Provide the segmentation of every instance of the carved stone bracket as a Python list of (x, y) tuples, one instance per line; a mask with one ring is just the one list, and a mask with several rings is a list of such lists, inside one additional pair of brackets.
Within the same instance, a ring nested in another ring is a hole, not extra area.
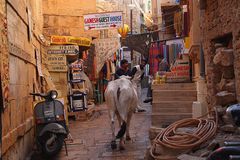
[(199, 63), (200, 61), (200, 45), (192, 45), (189, 51), (189, 54), (190, 58), (193, 62), (194, 63)]
[(127, 46), (127, 47), (136, 51), (140, 53), (146, 58), (148, 57), (150, 45), (151, 45), (152, 35), (151, 33), (144, 33), (146, 34), (130, 35), (124, 39), (121, 40), (121, 45), (123, 46)]

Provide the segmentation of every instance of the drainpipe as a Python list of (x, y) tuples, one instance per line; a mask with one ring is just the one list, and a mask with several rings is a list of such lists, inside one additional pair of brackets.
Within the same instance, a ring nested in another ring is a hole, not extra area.
[(205, 79), (205, 66), (204, 53), (202, 45), (202, 42), (200, 45), (200, 74), (201, 78)]
[(207, 0), (200, 0), (199, 2), (200, 6), (199, 11), (200, 18), (201, 34), (202, 32), (201, 36), (200, 49), (200, 77), (203, 79), (205, 79), (206, 76), (205, 71), (205, 62), (204, 55), (203, 44), (202, 46), (204, 39), (203, 41), (204, 37), (203, 22), (204, 13), (207, 6), (206, 1)]

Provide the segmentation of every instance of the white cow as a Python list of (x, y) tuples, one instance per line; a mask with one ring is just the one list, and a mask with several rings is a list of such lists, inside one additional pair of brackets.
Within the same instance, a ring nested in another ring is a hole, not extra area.
[[(126, 140), (131, 140), (129, 133), (129, 129), (131, 117), (137, 106), (137, 102), (138, 100), (137, 96), (136, 85), (131, 82), (127, 76), (121, 76), (120, 79), (115, 80), (110, 82), (109, 83), (105, 92), (105, 99), (108, 106), (109, 114), (110, 120), (111, 118), (112, 139), (111, 146), (113, 150), (117, 147), (116, 144), (116, 139), (120, 139), (119, 146), (120, 150), (124, 150), (123, 143), (123, 137), (126, 131)], [(114, 125), (115, 114), (117, 117), (119, 122), (119, 126), (121, 126), (121, 128), (118, 133), (116, 137), (115, 134), (115, 123)]]

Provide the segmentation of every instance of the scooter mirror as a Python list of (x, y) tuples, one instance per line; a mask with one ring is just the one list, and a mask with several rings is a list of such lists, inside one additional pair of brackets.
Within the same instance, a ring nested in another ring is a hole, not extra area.
[(230, 117), (233, 122), (236, 126), (240, 126), (240, 104), (235, 104), (230, 106), (229, 106), (226, 111), (228, 117)]
[(52, 90), (50, 94), (52, 99), (56, 99), (58, 95), (57, 91), (53, 90)]

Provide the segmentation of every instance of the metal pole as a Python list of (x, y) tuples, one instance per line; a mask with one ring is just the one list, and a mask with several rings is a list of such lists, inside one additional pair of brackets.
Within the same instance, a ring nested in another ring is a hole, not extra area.
[(130, 13), (130, 24), (131, 32), (131, 36), (133, 33), (133, 24), (132, 23), (133, 13), (131, 8)]
[[(131, 34), (132, 37), (133, 33), (133, 26), (132, 22), (133, 16), (133, 11), (134, 10), (130, 9), (130, 22)], [(131, 47), (131, 62), (132, 60), (131, 64), (133, 64), (133, 50)], [(133, 2), (134, 1), (131, 1), (131, 5)]]

